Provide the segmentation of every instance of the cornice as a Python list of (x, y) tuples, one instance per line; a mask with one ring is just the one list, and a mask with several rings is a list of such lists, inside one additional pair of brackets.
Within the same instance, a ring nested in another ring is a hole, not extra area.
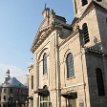
[(34, 52), (40, 45), (49, 35), (53, 30), (53, 26), (51, 25), (52, 26), (48, 26), (42, 29), (38, 32), (37, 37), (34, 41), (32, 46), (31, 51)]
[(103, 54), (106, 58), (107, 54), (105, 54), (102, 50), (96, 49), (92, 47), (85, 47), (84, 50), (85, 48), (85, 53), (88, 54), (92, 54), (100, 56), (103, 56)]
[(36, 37), (35, 39), (32, 46), (31, 51), (34, 52), (44, 41), (50, 34), (50, 33), (56, 29), (59, 30), (57, 29), (62, 30), (64, 28), (70, 30), (72, 29), (71, 26), (67, 25), (68, 24), (63, 24), (55, 22), (52, 23), (44, 27), (40, 28), (40, 29), (37, 33), (37, 37), (36, 35), (37, 39)]

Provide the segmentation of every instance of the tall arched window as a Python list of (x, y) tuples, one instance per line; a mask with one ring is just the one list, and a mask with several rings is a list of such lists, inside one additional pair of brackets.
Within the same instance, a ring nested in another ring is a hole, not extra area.
[(83, 37), (84, 44), (85, 44), (90, 41), (89, 37), (88, 26), (87, 28), (87, 23), (84, 23), (82, 27)]
[(86, 5), (87, 3), (88, 5), (88, 0), (82, 0), (82, 6)]
[(66, 58), (66, 62), (67, 70), (67, 78), (74, 76), (74, 66), (73, 55), (70, 53), (69, 53)]
[(105, 94), (104, 84), (103, 79), (102, 70), (99, 68), (97, 68), (96, 71), (96, 77), (98, 90), (98, 95), (100, 96), (104, 96)]
[(48, 54), (44, 53), (43, 58), (43, 74), (47, 73), (47, 55)]

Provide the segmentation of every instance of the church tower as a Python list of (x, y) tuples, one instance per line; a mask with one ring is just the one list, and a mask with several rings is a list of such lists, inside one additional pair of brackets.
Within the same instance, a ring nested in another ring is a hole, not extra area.
[(90, 1), (93, 1), (91, 0), (76, 0), (72, 1), (74, 2), (74, 13), (76, 17), (80, 17), (85, 9), (87, 9), (85, 8), (89, 5)]
[[(86, 63), (86, 70), (83, 72), (86, 72), (87, 76), (83, 77), (87, 80), (86, 86), (86, 90), (87, 88), (89, 90), (89, 94), (90, 104), (87, 103), (87, 106), (92, 107), (106, 107), (107, 105), (107, 66), (107, 56), (106, 58), (107, 52), (107, 13), (107, 0), (74, 0), (74, 9), (75, 17), (78, 19), (75, 21), (75, 25), (79, 25), (78, 26), (80, 30), (81, 48), (83, 51), (84, 49), (84, 56)], [(88, 96), (88, 95), (86, 91), (86, 96)], [(89, 97), (85, 98), (88, 99), (88, 98)]]
[(74, 14), (75, 18), (73, 19), (76, 19), (74, 24), (78, 26), (79, 26), (79, 27), (82, 32), (83, 33), (81, 37), (83, 41), (82, 41), (84, 46), (89, 46), (87, 47), (93, 46), (97, 43), (100, 42), (100, 45), (96, 47), (98, 48), (101, 48), (101, 50), (103, 45), (103, 50), (107, 53), (105, 45), (102, 44), (106, 44), (105, 40), (107, 40), (106, 35), (107, 29), (106, 31), (107, 23), (107, 11), (106, 13), (107, 7), (107, 0), (75, 0), (73, 1), (74, 5)]
[(89, 4), (90, 6), (90, 4), (92, 1), (101, 2), (104, 0), (73, 0), (74, 8), (74, 13), (76, 17), (80, 17), (86, 9)]

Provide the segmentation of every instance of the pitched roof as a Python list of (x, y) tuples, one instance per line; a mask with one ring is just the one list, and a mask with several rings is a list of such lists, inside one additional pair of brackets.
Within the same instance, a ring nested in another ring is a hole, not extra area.
[(26, 86), (25, 86), (19, 81), (14, 77), (12, 78), (10, 78), (6, 83), (5, 81), (2, 85), (2, 87), (15, 87), (22, 88), (26, 88)]

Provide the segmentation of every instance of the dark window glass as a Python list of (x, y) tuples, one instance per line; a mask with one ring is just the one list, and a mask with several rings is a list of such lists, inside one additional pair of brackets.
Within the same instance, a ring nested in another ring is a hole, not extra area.
[(47, 55), (48, 54), (44, 53), (43, 58), (43, 74), (47, 73)]
[(73, 56), (70, 52), (67, 56), (66, 60), (67, 70), (67, 78), (74, 76), (74, 67)]
[(84, 44), (85, 44), (90, 41), (89, 39), (89, 35), (88, 28), (86, 23), (84, 23), (82, 27), (83, 36), (83, 40)]
[(33, 86), (34, 78), (35, 77), (31, 76), (31, 89), (33, 89)]
[(49, 99), (48, 101), (49, 97), (50, 96), (40, 96), (40, 107), (48, 107), (49, 105)]
[(6, 100), (6, 96), (4, 96), (3, 99)]
[(10, 93), (13, 93), (13, 89), (11, 87), (10, 89)]
[(3, 107), (6, 107), (6, 104), (3, 104)]
[(98, 90), (98, 95), (100, 96), (104, 96), (105, 94), (105, 92), (104, 85), (102, 72), (100, 68), (97, 68), (96, 71), (96, 77)]
[(107, 22), (107, 17), (106, 19), (106, 24)]
[(6, 93), (6, 88), (4, 88), (4, 93)]
[(82, 6), (84, 6), (88, 4), (88, 0), (82, 0)]

